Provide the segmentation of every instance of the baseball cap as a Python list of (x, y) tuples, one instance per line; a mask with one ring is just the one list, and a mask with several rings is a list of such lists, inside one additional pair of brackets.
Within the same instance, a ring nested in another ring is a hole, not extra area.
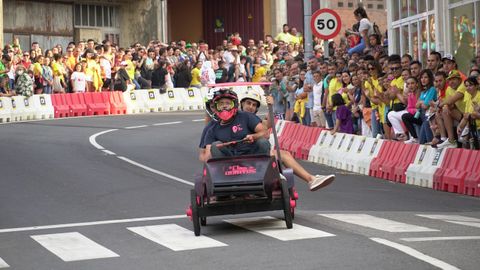
[(447, 60), (454, 61), (454, 62), (456, 61), (452, 54), (445, 54), (443, 58), (442, 57), (442, 61)]
[(461, 80), (461, 76), (458, 70), (453, 70), (449, 73), (449, 77), (448, 75), (447, 80), (449, 80), (455, 78), (460, 78)]
[(187, 43), (185, 47), (187, 48), (191, 48), (192, 46), (192, 44), (191, 43)]

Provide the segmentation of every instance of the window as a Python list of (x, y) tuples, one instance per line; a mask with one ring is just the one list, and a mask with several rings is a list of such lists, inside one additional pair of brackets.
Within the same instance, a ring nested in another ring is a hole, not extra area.
[(344, 7), (343, 2), (338, 2), (338, 7), (343, 7), (343, 5)]
[(378, 4), (377, 7), (377, 9), (382, 10), (384, 9), (384, 5), (382, 4)]
[(74, 7), (74, 20), (75, 26), (80, 27), (78, 26), (100, 27), (117, 28), (119, 24), (117, 20), (118, 14), (119, 12), (118, 7), (114, 6), (91, 5), (81, 4), (76, 4)]
[(373, 4), (367, 4), (367, 8), (369, 9), (373, 9)]
[(353, 3), (351, 2), (349, 2), (348, 5), (349, 8), (352, 8), (353, 7)]
[(474, 2), (469, 4), (463, 5), (450, 9), (450, 22), (451, 43), (452, 53), (456, 59), (459, 69), (463, 72), (467, 72), (470, 67), (470, 62), (473, 58), (475, 54), (475, 49), (474, 45), (475, 41), (474, 35), (475, 31), (475, 15)]

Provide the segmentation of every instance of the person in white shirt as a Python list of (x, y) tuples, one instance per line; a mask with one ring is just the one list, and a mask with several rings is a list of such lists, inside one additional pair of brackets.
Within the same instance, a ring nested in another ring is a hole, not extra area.
[(313, 110), (311, 111), (312, 115), (311, 119), (314, 121), (311, 123), (315, 123), (317, 127), (325, 128), (326, 124), (326, 120), (322, 106), (322, 99), (323, 101), (322, 94), (323, 82), (322, 78), (321, 73), (320, 71), (315, 71), (313, 74), (313, 78), (315, 83), (313, 86)]
[(100, 58), (100, 66), (104, 77), (103, 78), (104, 82), (102, 87), (107, 90), (110, 88), (111, 84), (112, 70), (111, 66), (111, 62), (103, 55), (101, 55)]
[(348, 50), (348, 54), (351, 55), (355, 53), (363, 54), (365, 49), (369, 47), (369, 36), (374, 33), (373, 26), (369, 19), (365, 10), (363, 7), (358, 7), (354, 12), (354, 16), (359, 22), (359, 27), (358, 32), (354, 32), (350, 30), (347, 31), (348, 34), (352, 34), (359, 35), (361, 38), (360, 43), (353, 47)]
[(72, 74), (70, 78), (72, 86), (72, 91), (73, 93), (80, 92), (85, 92), (86, 86), (86, 76), (84, 72), (83, 73), (83, 68), (81, 63), (77, 63), (75, 66), (75, 70)]

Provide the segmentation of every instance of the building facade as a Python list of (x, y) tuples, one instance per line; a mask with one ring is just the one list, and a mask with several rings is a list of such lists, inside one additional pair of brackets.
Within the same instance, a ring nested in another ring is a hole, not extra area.
[(388, 0), (387, 5), (388, 15), (389, 53), (408, 54), (426, 64), (426, 58), (431, 51), (437, 51), (443, 54), (448, 53), (454, 55), (460, 68), (463, 72), (467, 72), (471, 65), (471, 61), (475, 56), (480, 44), (480, 41), (475, 29), (479, 27), (480, 11), (480, 0)]

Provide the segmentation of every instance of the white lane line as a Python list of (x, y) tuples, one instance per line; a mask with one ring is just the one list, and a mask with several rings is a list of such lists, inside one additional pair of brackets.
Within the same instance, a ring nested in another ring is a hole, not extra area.
[(196, 120), (192, 120), (192, 122), (201, 122), (206, 120), (204, 119), (194, 119)]
[(408, 242), (414, 242), (433, 241), (441, 241), (460, 240), (480, 240), (480, 236), (453, 236), (451, 237), (428, 237), (400, 238), (402, 240)]
[(385, 239), (379, 238), (370, 238), (371, 240), (376, 242), (396, 249), (406, 254), (423, 261), (437, 267), (441, 269), (450, 270), (459, 270), (459, 268), (444, 262), (440, 260), (422, 253), (414, 249), (407, 246), (396, 243)]
[(116, 156), (120, 159), (131, 164), (151, 172), (165, 177), (178, 182), (189, 185), (190, 186), (194, 186), (194, 183), (188, 181), (169, 174), (164, 172), (159, 171), (144, 165), (136, 162), (132, 160), (122, 156)]
[(317, 238), (326, 237), (336, 236), (334, 234), (311, 228), (296, 224), (294, 224), (292, 229), (287, 229), (286, 226), (285, 221), (275, 218), (268, 216), (264, 217), (243, 218), (235, 219), (229, 219), (225, 221), (239, 227), (265, 235), (282, 241), (286, 241)]
[(159, 126), (168, 125), (179, 124), (183, 122), (181, 121), (174, 121), (176, 122), (172, 122), (158, 123), (152, 125), (154, 126)]
[(81, 234), (77, 232), (72, 232), (68, 233), (51, 234), (41, 235), (37, 235), (31, 236), (33, 239), (66, 262), (73, 261), (89, 260), (93, 259), (106, 258), (119, 257), (119, 255), (95, 242)]
[(106, 149), (102, 150), (102, 151), (109, 155), (117, 155), (115, 153), (109, 150)]
[(90, 144), (91, 144), (96, 148), (103, 151), (104, 147), (100, 145), (96, 142), (96, 137), (97, 137), (104, 134), (114, 131), (119, 130), (117, 129), (109, 129), (111, 130), (107, 130), (100, 132), (99, 132), (90, 136), (89, 139)]
[(93, 226), (110, 224), (129, 223), (137, 222), (152, 221), (165, 220), (178, 219), (185, 218), (185, 214), (181, 215), (162, 216), (152, 217), (135, 218), (127, 219), (107, 220), (101, 221), (97, 221), (77, 223), (71, 223), (51, 225), (38, 226), (24, 227), (14, 228), (0, 229), (0, 233), (8, 233), (28, 231), (45, 230), (51, 229), (66, 228), (80, 227), (89, 226)]
[(174, 251), (178, 251), (217, 247), (227, 246), (229, 245), (205, 236), (196, 237), (193, 232), (175, 224), (165, 224), (161, 225), (140, 227), (129, 227), (127, 229), (152, 241), (168, 248)]
[(435, 215), (421, 214), (417, 214), (417, 216), (423, 217), (431, 219), (440, 220), (451, 223), (456, 224), (480, 228), (480, 219), (466, 216), (456, 215)]
[(361, 226), (378, 230), (390, 232), (429, 232), (440, 231), (435, 229), (403, 223), (387, 219), (377, 217), (365, 214), (318, 214), (321, 216)]
[(1, 257), (0, 260), (0, 268), (6, 268), (10, 267)]
[(125, 129), (136, 129), (140, 128), (149, 127), (146, 125), (138, 125), (140, 126), (135, 126), (125, 127)]

